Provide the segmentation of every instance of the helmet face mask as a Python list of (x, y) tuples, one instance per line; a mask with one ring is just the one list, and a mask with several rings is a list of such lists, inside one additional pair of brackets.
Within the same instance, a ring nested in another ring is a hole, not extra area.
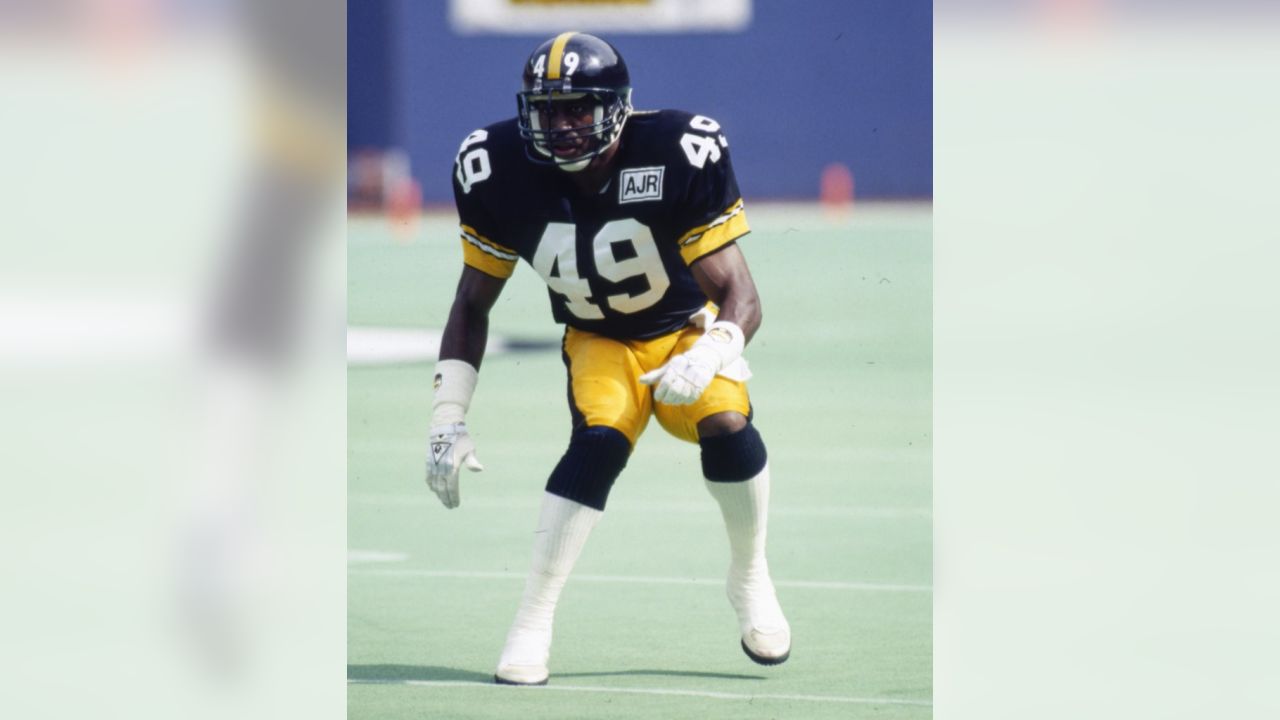
[[(568, 172), (584, 169), (591, 159), (603, 153), (618, 140), (630, 110), (629, 89), (624, 93), (598, 88), (575, 88), (573, 92), (521, 92), (519, 96), (521, 136), (526, 140), (527, 153), (535, 162), (557, 165)], [(551, 106), (562, 105), (586, 105), (589, 109), (588, 122), (567, 127), (555, 127)], [(566, 149), (577, 149), (575, 153), (569, 154)]]
[[(545, 42), (530, 56), (523, 73), (523, 90), (517, 94), (519, 130), (525, 144), (527, 157), (536, 163), (554, 165), (566, 171), (576, 172), (586, 168), (594, 158), (604, 153), (618, 141), (632, 108), (629, 74), (621, 57), (611, 45), (593, 36), (580, 33), (566, 33)], [(559, 119), (567, 114), (578, 119), (570, 125)]]

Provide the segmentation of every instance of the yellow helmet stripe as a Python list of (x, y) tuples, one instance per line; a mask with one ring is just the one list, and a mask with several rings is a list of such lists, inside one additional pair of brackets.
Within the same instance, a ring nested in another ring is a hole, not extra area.
[(551, 48), (547, 64), (547, 80), (559, 80), (561, 76), (561, 66), (563, 58), (564, 50), (569, 40), (576, 32), (571, 31), (563, 33), (556, 37)]

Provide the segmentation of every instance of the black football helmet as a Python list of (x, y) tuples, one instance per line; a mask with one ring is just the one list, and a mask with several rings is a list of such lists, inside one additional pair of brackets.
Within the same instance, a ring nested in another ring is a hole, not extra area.
[[(625, 62), (614, 47), (600, 38), (584, 33), (566, 32), (541, 44), (530, 56), (523, 70), (523, 89), (518, 94), (518, 122), (521, 135), (526, 142), (526, 155), (535, 162), (556, 165), (565, 170), (575, 172), (581, 170), (618, 140), (632, 108), (630, 78)], [(593, 123), (559, 130), (548, 127), (543, 113), (551, 102), (585, 100), (592, 107)], [(567, 156), (554, 152), (551, 148), (571, 140), (586, 147), (582, 152)], [(584, 137), (588, 142), (578, 143)]]

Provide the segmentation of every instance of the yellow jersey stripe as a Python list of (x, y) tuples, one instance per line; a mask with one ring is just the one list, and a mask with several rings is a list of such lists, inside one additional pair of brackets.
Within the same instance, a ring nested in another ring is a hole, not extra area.
[(481, 235), (471, 226), (461, 224), (461, 228), (463, 240), (473, 244), (483, 251), (505, 260), (516, 261), (518, 256), (515, 250), (496, 243)]
[(481, 250), (478, 245), (471, 242), (463, 235), (463, 256), (464, 264), (496, 278), (504, 279), (512, 276), (516, 266), (516, 262), (501, 259), (486, 251)]
[(569, 40), (577, 32), (571, 31), (563, 33), (556, 37), (551, 48), (547, 63), (547, 80), (558, 80), (561, 76), (561, 72), (560, 68), (562, 63), (564, 50)]
[(504, 279), (512, 276), (519, 257), (514, 250), (493, 242), (476, 232), (474, 228), (465, 224), (460, 224), (461, 230), (460, 236), (462, 243), (464, 260), (465, 264), (492, 276)]
[(678, 245), (683, 246), (696, 242), (702, 234), (729, 221), (735, 216), (744, 211), (743, 200), (740, 198), (719, 216), (709, 224), (692, 229), (681, 236), (677, 243)]
[(714, 222), (701, 231), (689, 234), (680, 245), (681, 256), (687, 265), (751, 232), (740, 200), (731, 211), (724, 213)]

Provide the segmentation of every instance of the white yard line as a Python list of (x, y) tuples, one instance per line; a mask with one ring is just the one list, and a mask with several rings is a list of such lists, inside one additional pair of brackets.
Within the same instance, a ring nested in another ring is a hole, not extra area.
[[(412, 569), (351, 569), (348, 574), (367, 576), (472, 579), (525, 580), (524, 573), (488, 571), (459, 571)], [(885, 592), (914, 592), (927, 593), (932, 592), (932, 587), (927, 585), (829, 581), (775, 580), (776, 587), (791, 588)], [(572, 582), (669, 585), (723, 585), (724, 579), (672, 577), (573, 574)]]
[(349, 679), (348, 684), (383, 684), (440, 687), (466, 687), (495, 689), (499, 691), (550, 692), (554, 691), (639, 694), (648, 695), (697, 697), (728, 700), (779, 700), (844, 703), (872, 705), (902, 705), (932, 707), (932, 702), (928, 700), (791, 694), (749, 694), (712, 691), (653, 688), (628, 688), (550, 684), (543, 686), (520, 688), (475, 681), (382, 680), (365, 680)]
[[(825, 517), (912, 518), (931, 519), (933, 509), (926, 507), (842, 506), (828, 507), (776, 507), (770, 509), (770, 514), (778, 516)], [(361, 505), (394, 506), (398, 505), (411, 506), (436, 505), (438, 500), (424, 492), (420, 494), (386, 493), (356, 493), (348, 496), (348, 503)], [(628, 504), (620, 509), (626, 511), (661, 512), (675, 514), (718, 514), (716, 507), (709, 503), (676, 503), (640, 502)], [(473, 499), (470, 504), (483, 508), (519, 509), (538, 510), (537, 502), (513, 500)]]
[(390, 563), (403, 562), (409, 560), (409, 554), (402, 552), (348, 549), (347, 560), (349, 564), (378, 563)]

